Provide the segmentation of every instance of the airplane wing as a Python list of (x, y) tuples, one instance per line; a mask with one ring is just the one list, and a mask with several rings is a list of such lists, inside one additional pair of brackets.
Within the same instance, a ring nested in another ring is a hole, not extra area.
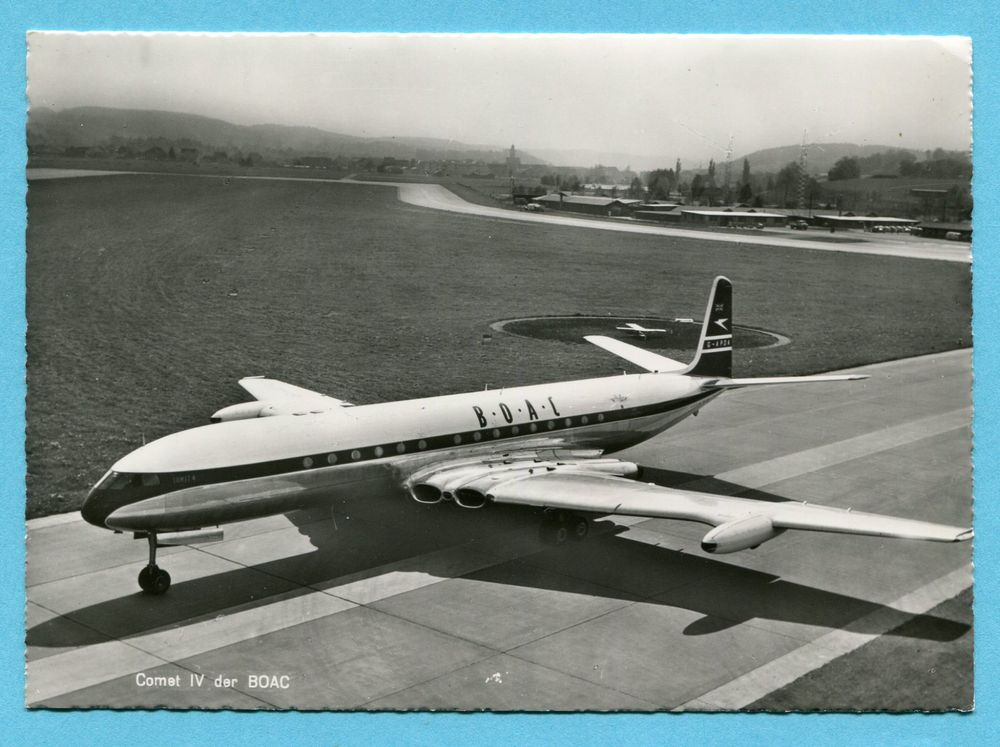
[(238, 383), (255, 398), (257, 402), (236, 404), (220, 409), (211, 416), (212, 422), (287, 415), (307, 415), (327, 412), (342, 407), (351, 407), (352, 403), (277, 380), (259, 376), (241, 378)]
[(640, 367), (652, 372), (664, 372), (679, 371), (687, 368), (687, 364), (672, 359), (606, 336), (590, 335), (584, 337), (587, 341), (612, 353)]
[(337, 400), (321, 393), (310, 390), (274, 379), (267, 378), (262, 376), (253, 376), (240, 379), (238, 384), (258, 400), (274, 400), (313, 399), (332, 400), (337, 403), (348, 404), (341, 400)]
[(407, 484), (414, 495), (446, 497), (472, 509), (491, 503), (514, 504), (613, 515), (626, 515), (694, 521), (715, 527), (704, 536), (702, 546), (706, 551), (724, 553), (756, 546), (788, 529), (807, 530), (946, 542), (970, 540), (972, 529), (798, 502), (770, 502), (675, 489), (623, 479), (638, 472), (637, 465), (609, 458), (548, 457), (540, 453), (531, 458), (527, 455), (509, 455), (502, 461), (459, 462), (434, 465), (414, 474)]

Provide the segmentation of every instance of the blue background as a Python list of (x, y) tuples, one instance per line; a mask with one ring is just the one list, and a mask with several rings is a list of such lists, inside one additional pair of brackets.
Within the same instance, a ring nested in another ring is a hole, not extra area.
[[(112, 1), (99, 7), (82, 1), (48, 0), (41, 8), (15, 1), (0, 7), (0, 278), (0, 469), (6, 478), (0, 489), (0, 713), (5, 726), (0, 742), (44, 744), (139, 741), (184, 744), (226, 740), (244, 743), (399, 744), (549, 744), (555, 742), (653, 744), (687, 742), (742, 745), (796, 739), (818, 744), (870, 741), (880, 744), (983, 743), (997, 725), (998, 694), (997, 523), (997, 399), (993, 391), (998, 362), (996, 337), (992, 332), (998, 309), (995, 248), (998, 231), (997, 128), (1000, 8), (987, 2), (892, 2), (876, 0), (807, 3), (719, 0), (710, 4), (597, 1), (545, 2), (421, 2), (276, 2), (160, 1), (140, 9)], [(73, 30), (252, 31), (570, 32), (853, 33), (950, 34), (972, 36), (974, 60), (975, 214), (974, 260), (976, 576), (976, 713), (969, 715), (590, 715), (199, 713), (145, 712), (27, 712), (23, 707), (24, 418), (25, 32), (30, 29)]]

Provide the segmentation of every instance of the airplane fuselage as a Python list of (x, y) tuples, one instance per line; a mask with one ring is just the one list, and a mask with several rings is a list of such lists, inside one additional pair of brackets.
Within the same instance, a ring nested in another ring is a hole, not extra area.
[[(89, 494), (81, 514), (91, 524), (114, 528), (114, 515), (129, 506), (149, 507), (149, 514), (174, 516), (152, 530), (187, 529), (261, 515), (270, 505), (259, 496), (273, 487), (275, 496), (290, 481), (309, 490), (299, 492), (304, 501), (320, 493), (332, 499), (399, 489), (407, 474), (426, 462), (481, 453), (525, 449), (596, 449), (611, 453), (644, 441), (692, 414), (720, 392), (702, 390), (699, 377), (646, 373), (492, 390), (343, 408), (319, 414), (257, 418), (212, 424), (179, 432), (144, 445), (118, 461)], [(217, 497), (222, 483), (233, 487), (215, 509), (206, 509), (199, 497), (209, 485)], [(252, 508), (241, 514), (240, 495), (257, 495)], [(190, 494), (191, 513), (176, 508)], [(275, 510), (287, 510), (287, 503), (274, 502)], [(166, 497), (183, 490), (183, 496)]]
[(157, 547), (218, 540), (221, 533), (212, 527), (291, 511), (321, 502), (377, 497), (404, 489), (420, 504), (449, 500), (466, 510), (493, 504), (525, 505), (546, 510), (538, 532), (543, 542), (554, 544), (587, 537), (590, 513), (677, 519), (712, 525), (701, 544), (705, 553), (733, 552), (758, 546), (790, 528), (951, 542), (970, 539), (972, 529), (794, 502), (774, 503), (681, 490), (621, 478), (639, 476), (640, 465), (606, 455), (646, 440), (691, 415), (725, 390), (786, 383), (798, 384), (864, 379), (863, 373), (738, 379), (732, 376), (732, 283), (721, 275), (714, 280), (695, 356), (689, 365), (605, 336), (584, 337), (649, 373), (474, 392), (361, 406), (267, 377), (247, 377), (239, 381), (257, 403), (225, 407), (211, 416), (217, 423), (172, 434), (143, 446), (117, 461), (86, 498), (81, 514), (89, 523), (146, 538), (150, 559), (137, 578), (143, 593), (162, 594), (171, 586), (170, 574), (156, 564)]

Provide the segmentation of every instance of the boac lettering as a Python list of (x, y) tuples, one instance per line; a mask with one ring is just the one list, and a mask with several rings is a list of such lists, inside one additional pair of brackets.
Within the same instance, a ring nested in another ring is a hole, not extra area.
[(472, 406), (478, 420), (480, 427), (487, 427), (487, 421), (481, 408), (477, 406)]
[(511, 411), (507, 405), (503, 403), (499, 403), (499, 408), (504, 418), (507, 423), (511, 423), (513, 419)]

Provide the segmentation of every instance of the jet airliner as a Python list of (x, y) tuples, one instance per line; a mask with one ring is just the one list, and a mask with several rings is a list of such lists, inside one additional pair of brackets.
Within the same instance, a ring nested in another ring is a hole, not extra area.
[(720, 275), (713, 283), (694, 359), (689, 365), (602, 335), (585, 339), (645, 370), (641, 373), (360, 406), (270, 378), (248, 377), (239, 382), (256, 400), (223, 408), (212, 416), (213, 423), (172, 434), (144, 445), (119, 460), (91, 490), (82, 509), (83, 518), (94, 525), (148, 539), (149, 561), (137, 579), (143, 592), (161, 595), (170, 586), (170, 575), (155, 563), (158, 547), (220, 539), (220, 525), (295, 510), (328, 498), (378, 496), (400, 489), (422, 504), (450, 501), (470, 511), (497, 504), (521, 504), (545, 509), (540, 531), (543, 541), (556, 544), (588, 535), (588, 514), (644, 516), (688, 520), (711, 525), (700, 546), (707, 553), (727, 553), (755, 547), (791, 529), (951, 542), (971, 539), (972, 529), (797, 502), (769, 502), (675, 489), (639, 481), (640, 466), (610, 455), (657, 435), (697, 411), (727, 390), (751, 386), (858, 380), (867, 376), (849, 374), (736, 379), (732, 375), (732, 284)]
[(644, 338), (651, 333), (666, 333), (666, 328), (647, 328), (639, 324), (631, 322), (627, 322), (624, 326), (617, 326), (616, 330), (628, 332), (637, 335), (642, 338)]

